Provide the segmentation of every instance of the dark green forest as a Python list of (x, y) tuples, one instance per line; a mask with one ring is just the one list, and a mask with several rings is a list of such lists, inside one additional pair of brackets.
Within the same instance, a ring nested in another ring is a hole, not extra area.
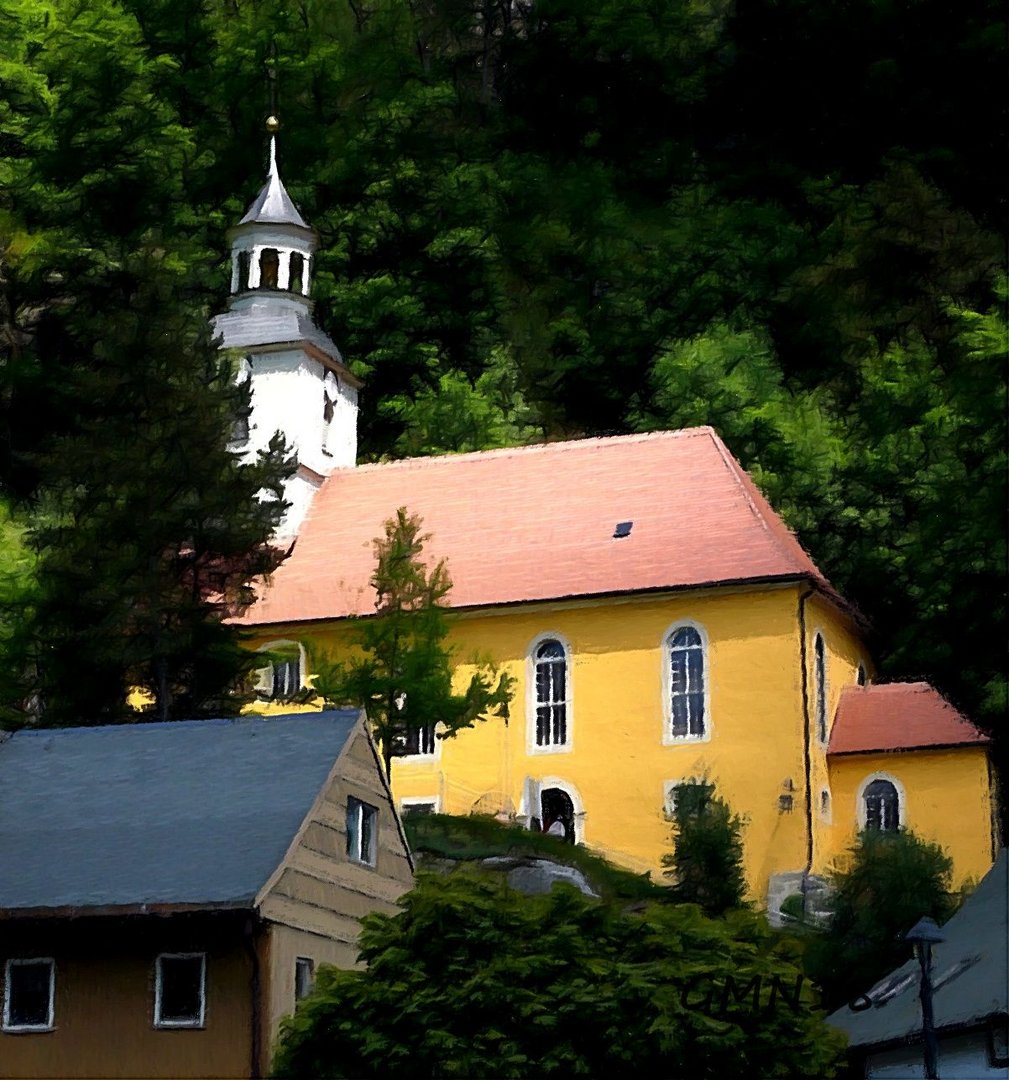
[[(257, 477), (242, 476), (207, 448), (241, 408), (203, 328), (227, 294), (226, 233), (263, 182), (266, 114), (280, 114), (280, 166), (291, 195), (320, 235), (315, 313), (365, 384), (361, 438), (367, 459), (483, 448), (538, 440), (713, 424), (833, 581), (868, 617), (882, 677), (928, 678), (971, 715), (998, 733), (1006, 712), (1006, 32), (1003, 5), (990, 0), (851, 0), (847, 4), (787, 0), (0, 0), (0, 477), (5, 495), (1, 641), (7, 673), (67, 665), (108, 714), (133, 675), (117, 668), (110, 643), (136, 639), (136, 598), (151, 611), (135, 659), (172, 654), (180, 687), (198, 632), (172, 630), (171, 599), (155, 603), (151, 575), (202, 593), (176, 564), (195, 520), (220, 525), (223, 508), (282, 472), (283, 447)], [(265, 560), (263, 522), (245, 522), (239, 535), (207, 540), (208, 564), (246, 574)], [(211, 709), (213, 692), (170, 694), (178, 709)], [(8, 688), (8, 702), (26, 701), (21, 685)], [(47, 688), (54, 704), (69, 675)]]

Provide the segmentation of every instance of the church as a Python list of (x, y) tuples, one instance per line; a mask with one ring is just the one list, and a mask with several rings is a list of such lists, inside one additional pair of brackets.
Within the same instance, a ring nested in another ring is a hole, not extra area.
[(251, 381), (252, 409), (248, 430), (236, 432), (236, 452), (253, 454), (281, 429), (300, 464), (285, 493), (292, 504), (279, 537), (292, 552), (241, 621), (275, 662), (262, 673), (263, 710), (292, 711), (285, 701), (312, 683), (311, 657), (345, 648), (351, 621), (373, 612), (374, 541), (400, 506), (422, 518), (430, 563), (445, 559), (451, 579), (452, 641), (460, 681), (488, 659), (516, 680), (511, 709), (449, 739), (421, 731), (393, 765), (392, 787), (400, 812), (491, 813), (561, 833), (632, 869), (657, 873), (671, 845), (669, 821), (678, 786), (693, 779), (709, 781), (744, 820), (745, 874), (751, 897), (774, 912), (785, 896), (803, 891), (844, 852), (860, 829), (909, 830), (941, 844), (954, 860), (956, 882), (983, 877), (995, 853), (994, 796), (987, 738), (928, 683), (876, 683), (863, 616), (834, 589), (712, 428), (568, 441), (491, 451), (356, 465), (358, 382), (333, 342), (313, 321), (311, 293), (316, 238), (279, 179), (274, 137), (267, 182), (230, 235), (232, 275), (227, 310), (214, 320), (222, 345), (242, 357), (238, 378)]

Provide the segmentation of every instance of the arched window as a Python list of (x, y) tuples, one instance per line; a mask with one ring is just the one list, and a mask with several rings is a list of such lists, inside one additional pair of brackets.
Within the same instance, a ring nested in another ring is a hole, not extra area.
[(869, 830), (888, 832), (896, 832), (900, 829), (899, 798), (896, 786), (889, 780), (879, 778), (870, 782), (864, 789), (862, 795), (864, 806), (865, 828)]
[(261, 697), (270, 700), (282, 701), (290, 699), (299, 693), (304, 685), (304, 675), (303, 652), (298, 643), (290, 641), (279, 641), (265, 646), (261, 651), (269, 656), (270, 662), (267, 667), (260, 669), (257, 690)]
[(568, 743), (569, 709), (567, 651), (561, 642), (553, 638), (540, 641), (534, 652), (534, 676), (536, 725), (535, 740), (537, 747), (564, 746)]
[(705, 647), (700, 633), (694, 626), (682, 626), (673, 630), (667, 639), (670, 717), (670, 732), (673, 739), (699, 737), (705, 735)]
[(867, 675), (865, 666), (861, 663), (858, 664), (856, 675), (857, 686), (865, 686), (867, 682)]
[(819, 740), (824, 743), (827, 741), (827, 712), (826, 689), (826, 664), (824, 640), (821, 634), (817, 633), (814, 639), (814, 675), (815, 697), (815, 711), (816, 727)]
[(304, 266), (304, 259), (303, 255), (297, 252), (292, 252), (290, 256), (289, 271), (289, 290), (296, 293), (301, 293), (303, 288)]
[(264, 248), (260, 255), (260, 274), (259, 287), (267, 289), (277, 289), (279, 272), (279, 253), (276, 249)]

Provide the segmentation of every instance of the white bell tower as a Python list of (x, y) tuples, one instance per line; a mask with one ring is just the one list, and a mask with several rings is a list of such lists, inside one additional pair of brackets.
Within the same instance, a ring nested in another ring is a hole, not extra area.
[(297, 470), (284, 489), (291, 506), (278, 533), (278, 540), (295, 537), (316, 492), (332, 469), (356, 465), (358, 393), (361, 383), (346, 368), (336, 344), (315, 325), (312, 317), (311, 282), (317, 237), (298, 211), (280, 179), (276, 155), (276, 118), (266, 121), (270, 133), (270, 162), (267, 181), (238, 225), (229, 231), (232, 261), (231, 288), (226, 312), (213, 318), (213, 327), (224, 348), (241, 350), (243, 357), (237, 379), (250, 381), (252, 409), (247, 431), (237, 433), (235, 451), (250, 456), (265, 448), (276, 431), (281, 430), (298, 458)]

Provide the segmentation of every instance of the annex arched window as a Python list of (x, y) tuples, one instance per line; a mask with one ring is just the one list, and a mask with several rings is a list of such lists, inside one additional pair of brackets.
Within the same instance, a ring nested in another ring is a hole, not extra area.
[(704, 737), (706, 730), (706, 651), (701, 632), (695, 626), (685, 625), (674, 628), (666, 638), (666, 650), (668, 681), (669, 733), (672, 739)]
[(826, 661), (824, 640), (821, 634), (817, 633), (814, 638), (814, 704), (817, 735), (821, 743), (825, 743), (827, 739), (827, 704), (826, 681)]
[(896, 785), (888, 779), (876, 778), (866, 785), (862, 792), (864, 819), (864, 827), (868, 830), (887, 832), (897, 832), (900, 827), (900, 801)]
[(858, 686), (865, 686), (867, 683), (867, 673), (864, 664), (860, 663), (859, 662), (856, 673), (856, 682)]
[(547, 638), (538, 642), (533, 651), (533, 681), (535, 728), (535, 746), (539, 748), (567, 746), (569, 739), (570, 680), (569, 675), (568, 652), (563, 642), (555, 638)]

